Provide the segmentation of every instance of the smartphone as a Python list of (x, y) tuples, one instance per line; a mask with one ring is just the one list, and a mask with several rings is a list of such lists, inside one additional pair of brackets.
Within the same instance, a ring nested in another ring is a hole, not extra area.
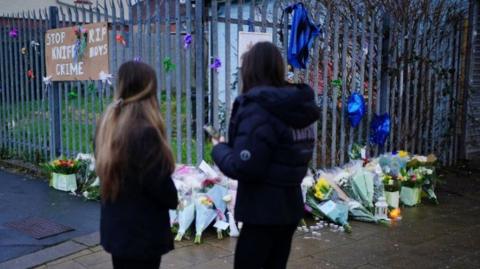
[(214, 128), (213, 126), (209, 125), (205, 125), (203, 128), (211, 137), (215, 139), (219, 139), (221, 135), (220, 135), (219, 131)]

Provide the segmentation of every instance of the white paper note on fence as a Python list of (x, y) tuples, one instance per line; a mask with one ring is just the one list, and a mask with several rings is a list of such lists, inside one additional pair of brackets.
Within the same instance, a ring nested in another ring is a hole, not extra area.
[(249, 32), (241, 31), (239, 32), (238, 51), (238, 66), (241, 66), (241, 61), (242, 55), (246, 52), (254, 45), (259, 42), (266, 42), (264, 41), (272, 42), (273, 37), (272, 33), (254, 32)]

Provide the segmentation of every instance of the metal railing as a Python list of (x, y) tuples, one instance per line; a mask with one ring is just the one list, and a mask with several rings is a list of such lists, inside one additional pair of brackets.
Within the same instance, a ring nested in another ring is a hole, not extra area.
[[(4, 16), (0, 20), (0, 147), (4, 155), (11, 155), (34, 162), (44, 161), (59, 155), (72, 156), (81, 152), (90, 152), (96, 121), (105, 107), (111, 100), (114, 88), (99, 81), (81, 81), (55, 82), (50, 88), (44, 85), (41, 78), (45, 76), (45, 56), (44, 35), (47, 29), (104, 21), (109, 22), (110, 61), (111, 73), (115, 72), (121, 63), (138, 58), (156, 68), (159, 83), (158, 96), (167, 126), (167, 134), (178, 163), (197, 163), (210, 155), (208, 142), (204, 136), (202, 128), (206, 121), (226, 131), (232, 102), (239, 91), (237, 54), (238, 31), (269, 32), (286, 57), (291, 17), (282, 13), (289, 1), (210, 1), (208, 6), (198, 1), (138, 1), (134, 6), (128, 1), (105, 2), (102, 8), (89, 6), (61, 7)], [(368, 144), (370, 135), (369, 125), (374, 114), (389, 113), (392, 120), (391, 133), (384, 148), (369, 146), (370, 156), (386, 150), (406, 150), (423, 154), (436, 153), (446, 165), (458, 160), (458, 121), (462, 120), (463, 110), (458, 107), (464, 93), (463, 73), (465, 58), (463, 45), (467, 37), (463, 20), (435, 25), (424, 22), (421, 27), (407, 27), (377, 10), (361, 10), (353, 13), (339, 7), (327, 7), (319, 1), (303, 1), (310, 11), (313, 20), (321, 26), (322, 34), (313, 44), (307, 69), (294, 71), (294, 80), (308, 83), (317, 91), (317, 101), (323, 112), (317, 126), (317, 145), (314, 157), (314, 167), (327, 167), (340, 165), (348, 161), (348, 152), (354, 143)], [(354, 90), (362, 93), (366, 99), (367, 111), (359, 127), (353, 128), (349, 125), (345, 110), (348, 97)], [(213, 58), (221, 59), (222, 65), (218, 73), (209, 68)], [(190, 46), (184, 46), (184, 37), (188, 34), (194, 38)], [(14, 28), (18, 30), (17, 38), (8, 34)], [(175, 68), (165, 68), (166, 61), (173, 63)], [(119, 34), (125, 41), (125, 45), (117, 41)]]

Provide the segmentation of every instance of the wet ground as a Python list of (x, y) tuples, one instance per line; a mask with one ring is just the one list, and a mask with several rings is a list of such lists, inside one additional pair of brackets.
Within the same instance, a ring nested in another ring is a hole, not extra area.
[[(473, 173), (461, 169), (445, 176), (449, 181), (438, 190), (440, 205), (436, 206), (426, 202), (418, 207), (403, 209), (403, 218), (389, 227), (358, 222), (352, 222), (353, 232), (349, 234), (336, 232), (326, 229), (320, 230), (321, 236), (314, 236), (310, 233), (296, 232), (294, 240), (288, 268), (425, 268), (480, 268), (480, 175), (479, 171)], [(216, 239), (214, 233), (206, 233), (203, 245), (195, 245), (190, 241), (176, 243), (176, 250), (164, 256), (161, 268), (232, 268), (236, 240), (234, 238)], [(21, 268), (27, 264), (29, 259), (45, 260), (39, 268), (91, 268), (95, 269), (112, 268), (109, 254), (94, 244), (84, 244), (78, 239), (57, 246), (58, 250), (68, 248), (71, 255), (59, 259), (51, 253), (56, 251), (42, 251), (0, 264), (0, 268)], [(15, 217), (15, 210), (7, 207), (4, 203), (9, 203), (10, 198), (5, 196), (5, 186), (1, 186), (0, 218), (3, 222), (4, 210), (11, 212), (6, 216)], [(28, 191), (13, 184), (9, 191), (25, 192), (22, 197), (24, 201), (14, 206), (18, 212), (30, 206)], [(59, 207), (58, 213), (52, 212), (47, 215), (63, 222), (70, 217), (66, 204)], [(79, 213), (86, 222), (96, 214), (96, 207), (86, 202), (87, 212)], [(40, 204), (42, 199), (53, 199), (59, 195), (55, 193), (37, 198)], [(77, 228), (84, 222), (67, 222)], [(1, 229), (0, 238), (11, 233)], [(92, 238), (98, 242), (98, 234), (93, 234)], [(99, 220), (91, 219), (92, 224)], [(76, 251), (71, 250), (79, 247)]]
[[(51, 246), (78, 236), (89, 234), (98, 230), (99, 224), (99, 207), (98, 203), (85, 201), (67, 193), (56, 191), (48, 187), (47, 182), (39, 179), (35, 179), (21, 175), (0, 170), (0, 263), (7, 260), (33, 252)], [(41, 240), (37, 240), (29, 236), (3, 226), (4, 223), (19, 220), (28, 217), (41, 217), (66, 226), (73, 227), (75, 231), (62, 234)]]

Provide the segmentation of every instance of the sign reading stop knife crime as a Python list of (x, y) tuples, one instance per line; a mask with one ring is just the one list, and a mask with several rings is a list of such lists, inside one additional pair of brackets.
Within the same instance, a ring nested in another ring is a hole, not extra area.
[[(52, 81), (98, 80), (100, 72), (109, 73), (109, 59), (108, 26), (106, 22), (100, 23), (86, 24), (79, 26), (53, 29), (48, 31), (45, 35), (46, 61), (47, 76), (51, 76)], [(80, 56), (78, 52), (83, 52)]]

